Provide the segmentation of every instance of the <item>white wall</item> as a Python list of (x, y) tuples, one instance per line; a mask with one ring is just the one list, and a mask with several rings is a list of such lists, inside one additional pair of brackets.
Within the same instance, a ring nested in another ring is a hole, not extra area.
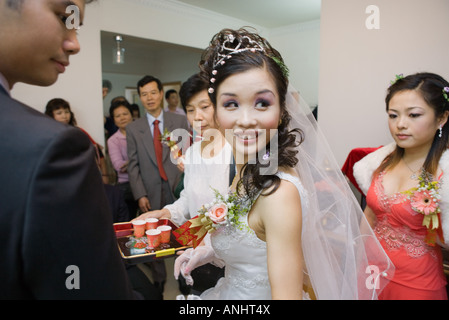
[(320, 21), (318, 20), (269, 30), (267, 36), (272, 44), (282, 55), (286, 64), (290, 71), (290, 83), (298, 91), (311, 107), (318, 105), (319, 87), (319, 66), (320, 44)]
[[(447, 34), (449, 30), (449, 1), (445, 0), (337, 0), (322, 0), (320, 68), (319, 121), (339, 162), (343, 164), (346, 157), (351, 149), (359, 147), (375, 147), (392, 141), (388, 130), (384, 99), (386, 91), (396, 74), (408, 74), (424, 71), (438, 73), (449, 80), (449, 65), (448, 60), (449, 44)], [(365, 21), (370, 15), (364, 12), (369, 5), (376, 5), (380, 10), (380, 30), (370, 30), (366, 28)]]

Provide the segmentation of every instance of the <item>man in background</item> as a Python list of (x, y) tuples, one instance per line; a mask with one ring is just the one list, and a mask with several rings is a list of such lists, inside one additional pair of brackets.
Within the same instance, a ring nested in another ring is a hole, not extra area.
[(179, 106), (179, 96), (177, 91), (173, 89), (169, 89), (165, 94), (165, 98), (167, 103), (167, 107), (163, 111), (170, 112), (186, 116), (186, 115), (185, 111), (181, 108)]

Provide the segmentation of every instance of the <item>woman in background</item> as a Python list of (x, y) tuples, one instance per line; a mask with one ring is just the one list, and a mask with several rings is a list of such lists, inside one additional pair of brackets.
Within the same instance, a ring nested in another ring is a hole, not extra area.
[(134, 198), (130, 187), (128, 174), (127, 172), (128, 160), (126, 134), (126, 126), (133, 121), (132, 110), (129, 103), (125, 100), (117, 100), (111, 104), (109, 112), (110, 116), (113, 120), (118, 129), (107, 141), (109, 155), (112, 164), (117, 173), (118, 181), (118, 185), (122, 191), (129, 210), (130, 218), (131, 219), (135, 218), (137, 213), (138, 207), (137, 203)]
[(71, 109), (70, 104), (66, 100), (59, 98), (54, 98), (47, 103), (45, 111), (45, 114), (53, 118), (57, 121), (66, 124), (77, 127), (86, 134), (92, 143), (96, 151), (96, 160), (100, 170), (102, 174), (103, 183), (109, 183), (109, 176), (107, 172), (107, 168), (102, 150), (103, 147), (96, 142), (85, 130), (77, 126), (77, 123), (74, 114)]
[[(218, 129), (214, 107), (208, 95), (208, 81), (198, 74), (194, 74), (188, 80), (184, 82), (179, 93), (182, 106), (187, 115), (187, 119), (197, 139), (187, 150), (181, 161), (184, 169), (184, 188), (181, 192), (178, 200), (171, 204), (167, 205), (161, 210), (154, 210), (141, 215), (138, 219), (153, 218), (166, 218), (172, 220), (176, 225), (181, 225), (190, 219), (196, 216), (198, 211), (204, 203), (209, 203), (214, 197), (213, 188), (222, 193), (226, 193), (233, 178), (232, 150)], [(192, 275), (185, 275), (187, 284), (192, 286), (192, 292), (199, 293), (215, 285), (217, 281), (223, 274), (223, 270), (217, 267), (222, 265), (218, 263), (217, 266), (207, 265), (197, 269)], [(186, 254), (187, 255), (193, 250), (189, 249)], [(230, 180), (230, 171), (232, 176)]]

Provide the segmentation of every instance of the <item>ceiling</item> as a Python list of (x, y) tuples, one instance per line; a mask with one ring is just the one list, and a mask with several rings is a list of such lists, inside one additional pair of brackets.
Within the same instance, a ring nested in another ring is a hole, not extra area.
[[(320, 19), (321, 0), (175, 0), (186, 5), (196, 7), (238, 19), (267, 28), (274, 28), (316, 20)], [(183, 55), (199, 55), (201, 50), (163, 42), (123, 35), (123, 45), (126, 49), (125, 65), (112, 65), (112, 51), (116, 45), (114, 33), (102, 32), (101, 40), (102, 42), (102, 55), (103, 72), (135, 74), (141, 72), (141, 68), (151, 68), (151, 66), (145, 64), (149, 61), (156, 61), (158, 57), (170, 54), (172, 52), (182, 52)]]
[(177, 0), (180, 2), (229, 16), (268, 28), (274, 28), (316, 20), (320, 19), (321, 4), (321, 0)]
[(113, 52), (116, 47), (115, 37), (117, 33), (102, 31), (101, 34), (102, 61), (102, 71), (109, 73), (140, 74), (144, 70), (154, 68), (154, 61), (158, 61), (161, 57), (173, 55), (175, 53), (186, 57), (195, 56), (198, 60), (203, 50), (186, 46), (148, 39), (140, 38), (122, 34), (123, 38), (122, 46), (125, 48), (125, 65), (116, 65), (112, 63)]

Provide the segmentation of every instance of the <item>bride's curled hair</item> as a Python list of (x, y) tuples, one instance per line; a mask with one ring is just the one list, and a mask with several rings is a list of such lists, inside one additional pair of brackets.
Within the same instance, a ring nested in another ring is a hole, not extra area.
[[(286, 98), (288, 87), (288, 70), (280, 53), (271, 46), (268, 41), (256, 33), (248, 31), (245, 27), (238, 30), (224, 29), (213, 37), (208, 48), (204, 51), (200, 63), (201, 75), (210, 82), (209, 94), (210, 98), (216, 109), (217, 103), (217, 89), (223, 81), (230, 76), (256, 68), (266, 69), (275, 82), (278, 93), (281, 112), (277, 138), (278, 138), (276, 150), (270, 150), (271, 143), (266, 147), (267, 155), (277, 158), (278, 167), (291, 168), (297, 164), (298, 160), (296, 156), (297, 152), (296, 148), (303, 140), (303, 134), (299, 129), (289, 130), (290, 116), (286, 109)], [(261, 170), (268, 165), (258, 158), (254, 162), (246, 163), (240, 173), (240, 177), (238, 191), (242, 185), (245, 192), (250, 198), (254, 198), (262, 190), (270, 190), (266, 195), (276, 192), (281, 180), (274, 173), (262, 174)]]

